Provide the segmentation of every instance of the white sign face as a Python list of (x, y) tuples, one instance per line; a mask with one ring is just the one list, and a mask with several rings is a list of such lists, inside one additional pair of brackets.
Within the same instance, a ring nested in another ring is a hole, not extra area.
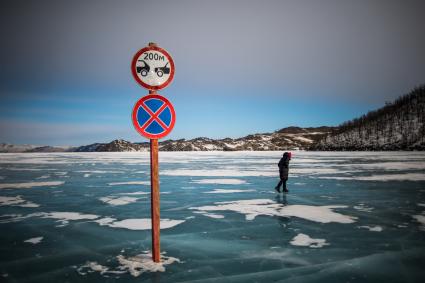
[(132, 68), (133, 75), (138, 82), (144, 87), (150, 89), (160, 89), (166, 87), (170, 83), (173, 78), (174, 74), (174, 63), (170, 55), (164, 50), (158, 47), (154, 46), (150, 46), (142, 49), (137, 53), (133, 59)]

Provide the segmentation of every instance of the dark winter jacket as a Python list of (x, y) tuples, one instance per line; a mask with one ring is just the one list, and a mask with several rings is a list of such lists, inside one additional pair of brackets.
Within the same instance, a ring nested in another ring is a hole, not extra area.
[(280, 176), (280, 179), (288, 179), (289, 167), (289, 159), (288, 155), (284, 155), (280, 160), (278, 164)]

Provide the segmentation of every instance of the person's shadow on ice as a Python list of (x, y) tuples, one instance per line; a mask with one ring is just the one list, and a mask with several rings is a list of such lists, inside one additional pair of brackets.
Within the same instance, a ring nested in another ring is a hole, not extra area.
[[(288, 205), (287, 200), (286, 194), (277, 194), (275, 198), (276, 202), (283, 205), (284, 206)], [(290, 222), (290, 218), (288, 217), (279, 217), (281, 216), (277, 217), (281, 227), (287, 228), (287, 227)], [(279, 210), (281, 207), (277, 209)]]
[(286, 194), (278, 194), (277, 196), (276, 194), (275, 200), (276, 198), (276, 202), (282, 204), (284, 206), (288, 205), (287, 204), (287, 201)]

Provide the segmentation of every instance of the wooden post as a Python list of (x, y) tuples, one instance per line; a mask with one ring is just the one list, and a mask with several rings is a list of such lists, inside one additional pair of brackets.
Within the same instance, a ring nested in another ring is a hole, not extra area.
[[(151, 174), (151, 220), (152, 242), (152, 257), (154, 262), (160, 262), (160, 201), (159, 182), (159, 178), (158, 145), (158, 139), (150, 139), (150, 152)], [(156, 92), (151, 90), (150, 89), (149, 94), (153, 94)]]
[(160, 262), (160, 195), (159, 191), (158, 160), (158, 139), (150, 139), (150, 148), (151, 170), (151, 210), (152, 232), (152, 256), (154, 262)]

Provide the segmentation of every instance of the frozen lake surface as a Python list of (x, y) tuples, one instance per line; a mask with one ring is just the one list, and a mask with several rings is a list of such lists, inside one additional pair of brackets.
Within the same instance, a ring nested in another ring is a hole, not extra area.
[(151, 244), (150, 215), (149, 154), (145, 153), (96, 153), (0, 154), (0, 282), (142, 282), (226, 282), (425, 282), (425, 154), (416, 152), (294, 152), (290, 166), (289, 195), (278, 195), (273, 189), (278, 181), (277, 165), (281, 152), (160, 152), (161, 238), (162, 264), (153, 264), (149, 255)]

